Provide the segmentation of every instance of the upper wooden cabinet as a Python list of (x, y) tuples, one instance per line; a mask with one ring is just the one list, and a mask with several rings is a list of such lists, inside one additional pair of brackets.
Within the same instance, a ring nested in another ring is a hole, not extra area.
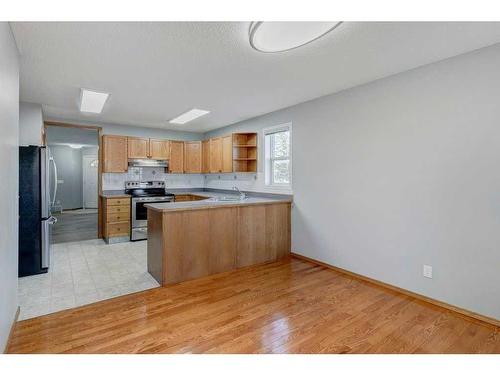
[(225, 136), (213, 138), (209, 140), (203, 141), (203, 147), (202, 156), (203, 154), (202, 169), (203, 173), (229, 173), (233, 171), (233, 162), (232, 139), (232, 135)]
[(135, 159), (142, 159), (149, 158), (153, 159), (162, 160), (169, 159), (170, 155), (170, 141), (166, 140), (150, 139), (146, 138), (128, 137), (128, 158)]
[(150, 139), (149, 142), (149, 157), (152, 159), (162, 160), (169, 159), (170, 157), (170, 141), (166, 140)]
[(222, 172), (225, 173), (231, 173), (233, 170), (233, 162), (232, 157), (233, 159), (232, 146), (232, 135), (222, 136), (222, 146), (221, 150), (222, 154)]
[(233, 172), (257, 172), (257, 145), (258, 133), (233, 133), (233, 140), (232, 145), (233, 153), (232, 157), (233, 161)]
[(106, 173), (122, 173), (128, 171), (127, 148), (127, 137), (123, 136), (107, 135), (103, 135), (102, 140), (103, 172)]
[(184, 173), (184, 141), (170, 141), (170, 149), (169, 172), (171, 173)]
[(202, 141), (202, 173), (210, 173), (210, 142), (209, 140), (206, 140)]
[(216, 138), (210, 138), (210, 160), (209, 162), (210, 166), (210, 173), (222, 173), (222, 139), (219, 137)]
[(169, 160), (169, 173), (216, 173), (257, 172), (257, 133), (234, 133), (201, 141), (174, 141), (155, 139), (109, 135), (103, 136), (103, 172), (123, 173), (128, 171), (128, 159), (144, 159)]
[(128, 137), (128, 158), (134, 159), (149, 158), (149, 138), (142, 138)]
[(202, 148), (201, 141), (190, 141), (188, 142), (184, 142), (184, 173), (202, 173)]

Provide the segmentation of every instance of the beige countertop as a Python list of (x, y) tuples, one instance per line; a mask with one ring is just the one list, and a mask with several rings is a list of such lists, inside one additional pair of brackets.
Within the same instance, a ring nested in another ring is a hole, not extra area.
[(128, 194), (126, 194), (123, 192), (112, 191), (108, 191), (106, 192), (102, 192), (100, 195), (101, 197), (106, 198), (129, 198), (132, 196)]
[(183, 194), (189, 194), (208, 198), (204, 200), (179, 202), (157, 203), (146, 204), (145, 206), (150, 209), (158, 211), (175, 211), (190, 210), (205, 209), (225, 207), (243, 206), (265, 204), (270, 204), (292, 202), (292, 196), (286, 197), (278, 195), (275, 197), (267, 196), (263, 197), (255, 196), (250, 196), (243, 200), (233, 201), (220, 201), (216, 199), (225, 196), (237, 196), (237, 194), (204, 191), (200, 190), (201, 191), (187, 191)]

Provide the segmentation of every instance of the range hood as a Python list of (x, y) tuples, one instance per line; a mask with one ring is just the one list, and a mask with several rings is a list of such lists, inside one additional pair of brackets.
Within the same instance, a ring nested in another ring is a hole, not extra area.
[(144, 159), (129, 159), (128, 162), (128, 166), (131, 167), (147, 167), (164, 168), (168, 168), (168, 160), (164, 160)]

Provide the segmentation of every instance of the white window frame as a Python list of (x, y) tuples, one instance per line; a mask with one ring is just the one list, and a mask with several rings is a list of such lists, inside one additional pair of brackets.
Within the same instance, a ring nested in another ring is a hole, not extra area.
[[(263, 136), (264, 140), (264, 149), (265, 165), (264, 169), (265, 175), (265, 184), (269, 187), (282, 189), (291, 190), (292, 186), (292, 124), (291, 122), (265, 128), (262, 131)], [(290, 135), (289, 143), (289, 157), (284, 157), (272, 158), (271, 153), (272, 148), (272, 144), (267, 139), (267, 135), (271, 135), (271, 134), (280, 132), (283, 131), (289, 131)], [(289, 160), (289, 183), (277, 183), (273, 182), (273, 160)]]

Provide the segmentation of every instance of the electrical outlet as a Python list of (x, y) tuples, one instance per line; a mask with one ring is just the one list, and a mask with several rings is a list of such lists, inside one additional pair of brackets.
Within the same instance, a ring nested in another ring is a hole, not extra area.
[(432, 266), (428, 265), (423, 265), (423, 276), (427, 278), (433, 278), (432, 271)]

